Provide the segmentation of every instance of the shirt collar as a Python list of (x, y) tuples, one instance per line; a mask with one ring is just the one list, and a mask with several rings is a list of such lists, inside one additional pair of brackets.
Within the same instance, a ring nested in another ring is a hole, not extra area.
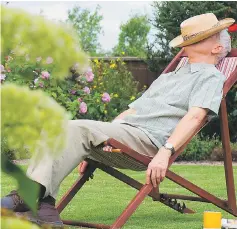
[(193, 73), (201, 70), (202, 69), (215, 67), (215, 66), (214, 64), (202, 63), (190, 63), (192, 64), (188, 64), (190, 65), (191, 73)]

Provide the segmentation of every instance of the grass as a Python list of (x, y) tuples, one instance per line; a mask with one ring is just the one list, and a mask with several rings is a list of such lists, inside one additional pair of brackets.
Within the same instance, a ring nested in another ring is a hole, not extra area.
[[(75, 197), (72, 201), (69, 207), (64, 210), (61, 215), (63, 219), (71, 219), (83, 221), (96, 222), (106, 224), (110, 224), (116, 219), (136, 193), (135, 190), (120, 182), (99, 170), (94, 173), (94, 179), (89, 181)], [(123, 229), (142, 229), (146, 228), (151, 229), (202, 229), (202, 219), (204, 211), (221, 211), (221, 210), (211, 204), (186, 201), (186, 206), (198, 212), (196, 214), (188, 215), (180, 214), (173, 210), (158, 202), (153, 202), (148, 196), (135, 213), (129, 220)], [(221, 198), (226, 198), (224, 174), (223, 166), (183, 165), (175, 165), (171, 169), (174, 171)], [(190, 194), (189, 192), (171, 182), (166, 179), (162, 184), (160, 188), (161, 192), (185, 194)], [(6, 195), (7, 193), (16, 188), (16, 182), (6, 175), (2, 174), (1, 189), (2, 187), (2, 196)], [(58, 199), (60, 198), (78, 177), (78, 173), (75, 169), (63, 182), (61, 186)], [(127, 174), (140, 181), (144, 182), (145, 177), (144, 172), (140, 172), (126, 171)], [(222, 218), (232, 218), (234, 217), (222, 211)], [(236, 180), (237, 166), (234, 167), (235, 180)], [(21, 167), (25, 170), (26, 166)], [(69, 227), (72, 229), (76, 227)]]

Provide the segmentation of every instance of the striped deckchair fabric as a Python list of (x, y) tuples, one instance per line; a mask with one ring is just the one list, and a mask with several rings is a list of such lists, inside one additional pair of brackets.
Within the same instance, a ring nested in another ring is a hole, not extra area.
[[(230, 76), (232, 72), (233, 72), (237, 65), (237, 57), (227, 57), (222, 60), (216, 65), (216, 68), (226, 76), (226, 78), (227, 80)], [(178, 69), (184, 66), (188, 63), (188, 59), (187, 57), (183, 57), (180, 61), (176, 69)]]
[(117, 152), (111, 152), (113, 153), (105, 152), (103, 149), (104, 146), (102, 145), (95, 147), (92, 148), (93, 153), (88, 157), (90, 158), (97, 161), (101, 162), (106, 165), (116, 168), (124, 169), (128, 169), (136, 171), (143, 171), (147, 169), (147, 167), (143, 165), (143, 164), (128, 156), (128, 155)]

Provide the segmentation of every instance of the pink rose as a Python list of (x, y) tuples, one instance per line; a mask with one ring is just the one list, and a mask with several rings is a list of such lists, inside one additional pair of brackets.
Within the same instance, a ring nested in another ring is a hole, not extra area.
[(89, 87), (85, 87), (83, 90), (86, 94), (90, 94), (90, 90)]
[(85, 102), (81, 102), (80, 106), (79, 107), (79, 113), (84, 114), (87, 112), (87, 104)]
[(44, 79), (49, 79), (50, 75), (50, 73), (46, 71), (42, 71), (41, 74), (41, 78)]
[(6, 56), (5, 59), (6, 61), (10, 61), (12, 59), (11, 56)]
[(1, 74), (1, 81), (5, 80), (6, 76), (5, 74)]
[(82, 102), (83, 101), (82, 98), (78, 98), (78, 102)]
[(70, 93), (74, 95), (76, 94), (76, 90), (71, 90)]
[(94, 75), (91, 68), (88, 68), (88, 69), (85, 74), (85, 75), (87, 82), (92, 82), (94, 78)]
[(37, 78), (34, 80), (34, 84), (36, 84), (38, 82), (39, 78)]
[(102, 97), (102, 101), (105, 102), (110, 102), (111, 99), (109, 94), (106, 92), (104, 93), (103, 93)]
[(50, 64), (53, 63), (53, 58), (51, 57), (47, 57), (46, 60), (46, 64)]

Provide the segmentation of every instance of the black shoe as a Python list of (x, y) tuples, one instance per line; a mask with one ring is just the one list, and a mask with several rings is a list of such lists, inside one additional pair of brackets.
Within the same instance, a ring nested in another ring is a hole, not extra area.
[(6, 196), (2, 198), (1, 199), (1, 208), (5, 208), (11, 210), (15, 212), (25, 212), (30, 210), (28, 206), (26, 205), (17, 192), (18, 191), (13, 190)]
[(55, 199), (49, 196), (47, 197), (39, 200), (39, 205), (38, 210), (36, 214), (36, 216), (35, 217), (31, 211), (30, 211), (23, 215), (27, 217), (27, 219), (30, 221), (41, 226), (44, 225), (48, 225), (52, 227), (53, 228), (63, 228), (63, 223), (60, 218), (59, 214), (56, 208), (55, 207)]

